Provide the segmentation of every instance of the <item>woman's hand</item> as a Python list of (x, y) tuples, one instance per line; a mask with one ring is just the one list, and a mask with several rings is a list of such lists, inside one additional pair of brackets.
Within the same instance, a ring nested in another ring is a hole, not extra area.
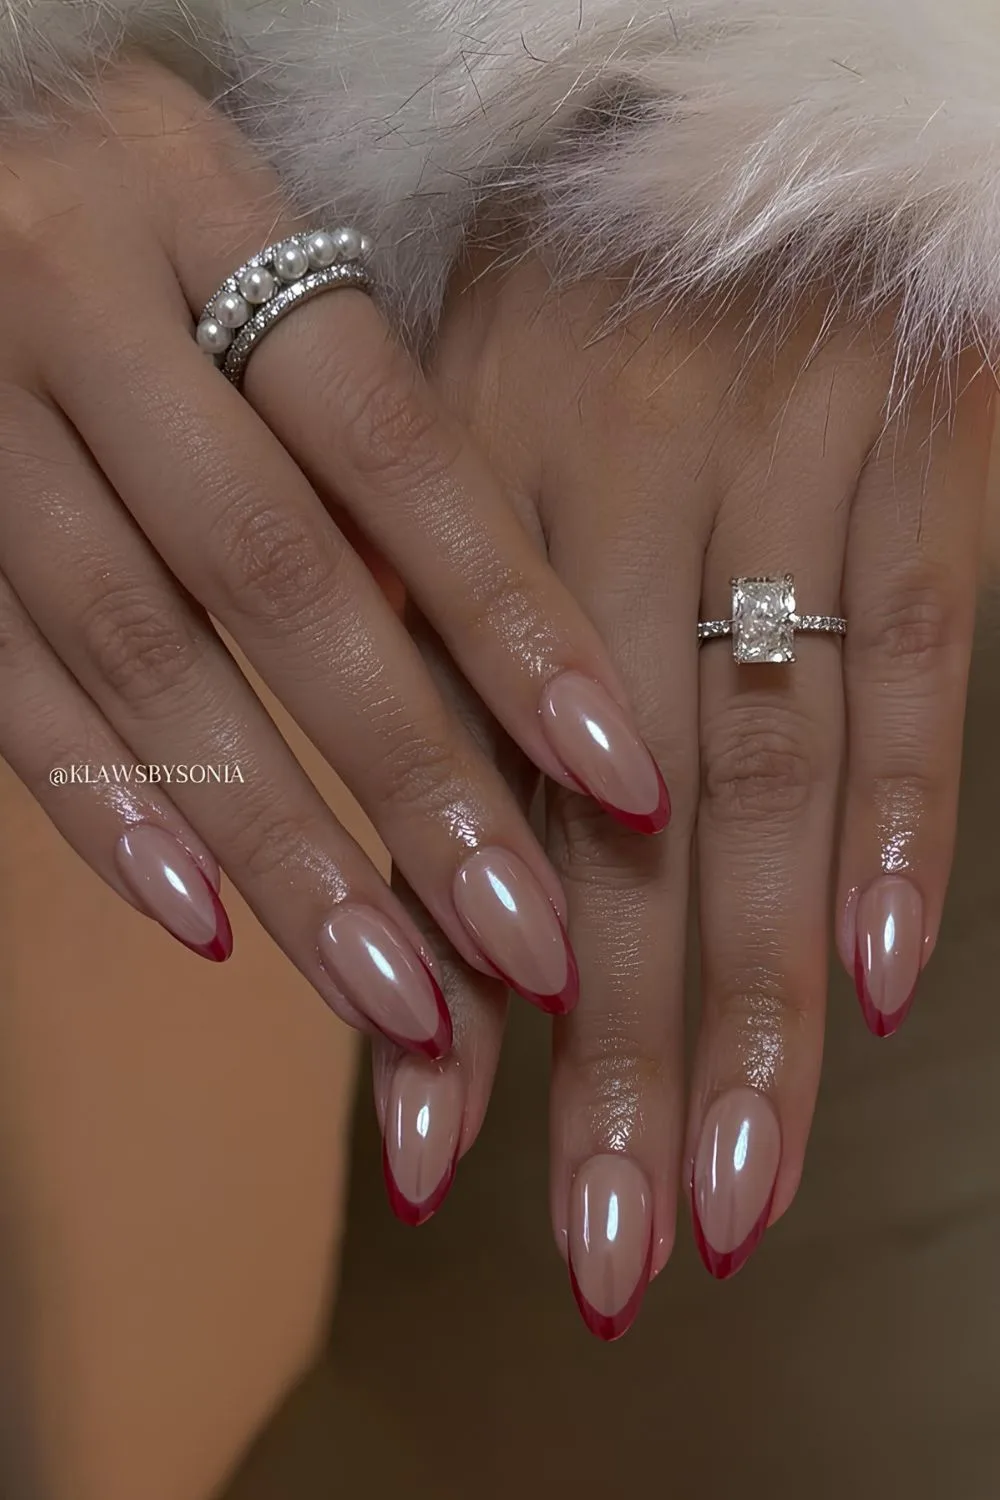
[[(342, 1017), (434, 1057), (448, 1050), (452, 1029), (427, 948), (408, 915), (317, 795), (212, 626), (213, 615), (359, 798), (413, 889), (464, 960), (485, 975), (501, 974), (546, 1011), (565, 1012), (576, 1002), (576, 969), (564, 932), (561, 888), (506, 784), (444, 702), (407, 633), (329, 512), (335, 504), (402, 577), (458, 666), (533, 763), (568, 787), (583, 783), (621, 818), (654, 829), (667, 820), (661, 779), (632, 728), (621, 685), (594, 629), (523, 533), (486, 461), (390, 336), (372, 301), (354, 290), (328, 294), (289, 316), (250, 360), (243, 399), (196, 347), (192, 322), (221, 280), (254, 251), (297, 228), (274, 178), (234, 127), (174, 77), (139, 62), (107, 74), (88, 113), (70, 113), (47, 133), (5, 141), (0, 149), (0, 281), (4, 332), (0, 361), (0, 684), (4, 711), (0, 748), (70, 842), (109, 884), (199, 953), (221, 960), (232, 941), (218, 894), (221, 864), (279, 944)], [(133, 764), (240, 766), (240, 782), (162, 786), (100, 779), (99, 767)], [(581, 724), (551, 734), (544, 708), (583, 681), (614, 751), (602, 773)], [(52, 785), (51, 767), (88, 763), (90, 784)]]
[[(836, 865), (836, 936), (871, 1030), (884, 1036), (901, 1024), (935, 943), (952, 853), (964, 702), (977, 582), (977, 548), (992, 420), (992, 379), (972, 356), (958, 368), (930, 369), (894, 409), (892, 330), (840, 326), (820, 309), (780, 336), (753, 324), (739, 305), (689, 318), (657, 310), (614, 326), (615, 287), (588, 284), (559, 295), (530, 260), (504, 275), (476, 267), (450, 301), (436, 361), (435, 384), (488, 449), (556, 570), (609, 643), (674, 797), (674, 821), (664, 840), (643, 841), (596, 818), (584, 800), (559, 787), (548, 790), (547, 848), (569, 896), (569, 931), (580, 960), (581, 1004), (556, 1026), (551, 1115), (552, 1223), (588, 1326), (605, 1338), (623, 1332), (671, 1250), (678, 1190), (692, 1191), (695, 1234), (708, 1269), (721, 1278), (737, 1270), (796, 1193), (821, 1067), (832, 871)], [(453, 1056), (437, 1067), (377, 1048), (376, 1091), (396, 1209), (415, 1223), (436, 1206), (483, 1116), (500, 1041), (502, 1001), (495, 987), (444, 959), (457, 1036)], [(793, 573), (800, 612), (848, 616), (848, 636), (797, 635), (795, 664), (736, 666), (729, 641), (696, 642), (697, 620), (730, 616), (732, 577)], [(698, 897), (701, 942), (701, 1017), (685, 1112), (682, 1007), (689, 889)], [(515, 766), (526, 798), (534, 778)]]

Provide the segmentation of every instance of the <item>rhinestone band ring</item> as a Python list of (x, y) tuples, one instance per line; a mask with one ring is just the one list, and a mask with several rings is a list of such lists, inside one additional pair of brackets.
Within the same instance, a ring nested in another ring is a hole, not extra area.
[(769, 663), (790, 663), (795, 661), (794, 637), (796, 631), (845, 635), (847, 627), (846, 620), (841, 617), (797, 614), (793, 576), (789, 574), (779, 577), (744, 577), (732, 579), (732, 618), (698, 623), (698, 642), (732, 636), (734, 660), (740, 664)]
[(369, 238), (355, 229), (346, 227), (329, 230), (323, 228), (294, 235), (261, 251), (235, 270), (206, 304), (196, 328), (195, 340), (231, 383), (239, 388), (252, 351), (276, 323), (296, 306), (327, 290), (350, 288), (370, 292), (373, 284), (364, 264), (373, 249)]

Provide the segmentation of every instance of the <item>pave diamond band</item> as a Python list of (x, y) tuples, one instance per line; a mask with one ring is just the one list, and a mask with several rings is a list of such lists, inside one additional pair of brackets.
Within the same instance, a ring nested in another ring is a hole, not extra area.
[(234, 385), (240, 387), (250, 355), (267, 332), (294, 307), (327, 290), (350, 288), (370, 292), (373, 284), (364, 264), (373, 249), (369, 238), (353, 228), (319, 229), (295, 235), (265, 248), (236, 269), (207, 301), (194, 335), (199, 346)]
[(796, 632), (828, 633), (843, 636), (847, 628), (846, 620), (840, 617), (823, 615), (801, 615), (796, 612), (794, 580), (791, 574), (773, 577), (752, 577), (734, 578), (731, 582), (733, 606), (731, 619), (706, 621), (698, 624), (698, 638), (700, 642), (732, 636), (734, 659), (741, 664), (768, 663), (789, 663), (795, 661), (794, 638)]

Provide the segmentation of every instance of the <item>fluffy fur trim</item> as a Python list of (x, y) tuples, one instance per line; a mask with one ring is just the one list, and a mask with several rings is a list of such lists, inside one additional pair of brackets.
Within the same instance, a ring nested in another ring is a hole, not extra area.
[(194, 55), (222, 55), (236, 87), (227, 89), (227, 104), (262, 142), (307, 208), (362, 220), (381, 244), (385, 271), (399, 290), (399, 317), (417, 331), (432, 325), (449, 268), (469, 225), (489, 207), (528, 209), (532, 235), (572, 271), (637, 265), (633, 295), (664, 297), (724, 290), (749, 273), (764, 274), (771, 308), (787, 308), (816, 285), (833, 285), (838, 303), (866, 311), (898, 304), (903, 359), (977, 338), (992, 355), (1000, 348), (1000, 13), (995, 0), (342, 0), (0, 0), (0, 82), (8, 109), (19, 109), (29, 86), (61, 87), (130, 35)]

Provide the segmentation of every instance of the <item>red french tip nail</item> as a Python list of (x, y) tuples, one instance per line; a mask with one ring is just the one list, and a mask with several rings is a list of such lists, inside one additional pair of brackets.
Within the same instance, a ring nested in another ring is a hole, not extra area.
[(448, 1194), (454, 1181), (457, 1167), (457, 1153), (444, 1177), (431, 1194), (419, 1204), (414, 1203), (401, 1192), (393, 1175), (386, 1144), (383, 1138), (382, 1157), (383, 1173), (388, 1199), (393, 1212), (400, 1221), (411, 1227), (418, 1227), (426, 1222), (438, 1211)]
[(490, 959), (482, 955), (484, 960), (506, 986), (547, 1014), (555, 1016), (564, 1016), (574, 1009), (579, 999), (579, 971), (573, 948), (560, 921), (560, 927), (565, 947), (567, 966), (566, 982), (560, 992), (552, 994), (540, 994), (529, 990), (515, 981)]
[(223, 962), (231, 956), (233, 949), (233, 935), (228, 915), (217, 891), (203, 871), (198, 870), (211, 897), (216, 926), (215, 933), (210, 941), (204, 944), (195, 944), (184, 939), (170, 928), (164, 928), (174, 937), (193, 952), (213, 962)]
[(757, 1248), (766, 1231), (773, 1203), (774, 1188), (764, 1209), (743, 1242), (733, 1250), (725, 1253), (715, 1250), (704, 1234), (693, 1193), (691, 1202), (694, 1236), (702, 1262), (711, 1275), (718, 1280), (727, 1280), (736, 1274), (746, 1263)]
[(916, 985), (901, 1006), (891, 1013), (882, 1012), (873, 1003), (868, 988), (860, 943), (855, 945), (854, 977), (856, 993), (866, 1025), (873, 1035), (880, 1038), (890, 1036), (900, 1029), (910, 1012), (916, 995)]
[(572, 1291), (582, 1318), (589, 1331), (604, 1342), (613, 1342), (622, 1337), (631, 1327), (637, 1318), (648, 1286), (652, 1260), (652, 1238), (650, 1238), (646, 1259), (640, 1278), (631, 1296), (622, 1308), (612, 1315), (603, 1314), (593, 1307), (581, 1290), (571, 1260), (567, 1263)]

